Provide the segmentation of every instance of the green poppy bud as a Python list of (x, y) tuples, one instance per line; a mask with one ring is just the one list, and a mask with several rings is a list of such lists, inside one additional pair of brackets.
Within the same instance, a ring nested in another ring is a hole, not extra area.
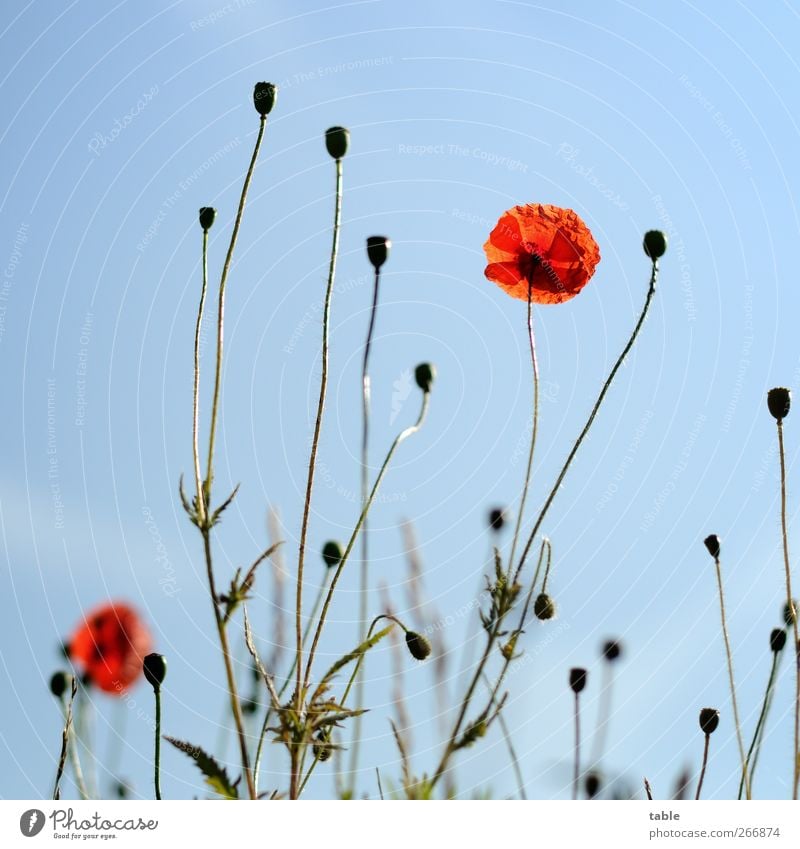
[(789, 389), (781, 387), (770, 389), (767, 396), (767, 401), (769, 412), (776, 420), (780, 421), (788, 415), (790, 409), (791, 399), (791, 393)]
[(62, 698), (64, 694), (72, 685), (72, 675), (64, 671), (58, 671), (50, 678), (50, 689), (53, 695), (57, 698)]
[(274, 105), (277, 94), (277, 86), (271, 83), (265, 82), (259, 82), (255, 84), (253, 96), (254, 105), (257, 112), (263, 117), (270, 113)]
[(643, 246), (645, 254), (654, 261), (663, 256), (667, 249), (667, 235), (661, 231), (655, 230), (651, 230), (646, 233), (643, 240)]
[(711, 708), (704, 708), (700, 710), (699, 721), (700, 727), (704, 734), (709, 735), (713, 733), (718, 726), (719, 718), (719, 711)]
[(214, 224), (216, 213), (216, 209), (211, 207), (202, 207), (199, 211), (199, 222), (203, 230), (207, 232)]
[(721, 550), (719, 537), (713, 533), (704, 539), (704, 544), (710, 554), (715, 560), (719, 559)]
[(622, 650), (622, 646), (620, 642), (616, 640), (607, 640), (603, 647), (603, 657), (610, 662), (614, 662), (621, 656)]
[(143, 669), (146, 680), (149, 682), (155, 691), (159, 690), (166, 676), (167, 666), (166, 660), (164, 656), (156, 653), (151, 653), (144, 658), (143, 665)]
[(576, 695), (583, 691), (587, 682), (587, 670), (583, 668), (571, 668), (569, 674), (569, 686)]
[(328, 129), (325, 136), (326, 147), (330, 156), (337, 160), (342, 159), (348, 151), (350, 131), (343, 127), (336, 126)]
[(325, 543), (322, 552), (323, 559), (327, 567), (332, 568), (337, 567), (341, 561), (343, 556), (343, 549), (338, 541), (332, 540)]
[(536, 598), (534, 602), (534, 613), (537, 618), (542, 621), (546, 621), (552, 619), (556, 614), (556, 607), (552, 598), (547, 593), (540, 593)]
[(429, 363), (422, 363), (417, 366), (415, 370), (415, 377), (417, 384), (422, 391), (426, 393), (430, 392), (433, 383), (436, 375), (436, 367)]
[(422, 635), (409, 630), (405, 634), (405, 638), (408, 649), (414, 658), (421, 661), (426, 659), (431, 654), (432, 648), (428, 639)]
[(783, 629), (777, 628), (772, 630), (770, 637), (770, 648), (772, 652), (776, 654), (783, 650), (786, 642), (786, 633)]
[(506, 519), (504, 510), (501, 508), (492, 508), (489, 513), (489, 526), (491, 530), (498, 532), (502, 530), (505, 524)]
[(377, 272), (388, 258), (389, 253), (392, 244), (390, 239), (385, 236), (371, 236), (366, 239), (368, 259)]

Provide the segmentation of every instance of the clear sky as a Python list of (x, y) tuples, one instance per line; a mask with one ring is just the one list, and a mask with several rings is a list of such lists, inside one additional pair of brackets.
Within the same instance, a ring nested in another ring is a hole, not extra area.
[[(800, 384), (797, 209), (800, 7), (790, 4), (655, 2), (356, 2), (336, 5), (236, 0), (48, 4), (5, 0), (0, 25), (0, 362), (4, 411), (0, 419), (0, 656), (5, 684), (0, 705), (0, 796), (34, 797), (50, 793), (60, 732), (59, 714), (46, 683), (59, 662), (58, 646), (88, 606), (111, 597), (137, 604), (169, 661), (163, 728), (236, 761), (232, 737), (219, 732), (225, 699), (198, 535), (179, 507), (176, 482), (191, 469), (191, 351), (200, 280), (198, 206), (219, 208), (211, 240), (212, 279), (218, 275), (258, 122), (250, 100), (254, 81), (273, 80), (281, 87), (254, 180), (229, 286), (227, 356), (217, 475), (219, 492), (241, 481), (241, 493), (216, 534), (219, 581), (265, 548), (267, 507), (282, 512), (287, 568), (293, 569), (319, 369), (320, 310), (329, 253), (335, 172), (322, 136), (333, 123), (349, 126), (339, 283), (332, 310), (331, 386), (309, 542), (316, 552), (329, 537), (346, 537), (356, 517), (360, 428), (359, 368), (371, 294), (363, 239), (374, 232), (392, 236), (373, 351), (373, 463), (417, 412), (417, 390), (404, 397), (405, 371), (428, 359), (440, 370), (424, 430), (400, 448), (371, 521), (372, 586), (384, 585), (396, 611), (421, 627), (441, 620), (433, 642), (450, 653), (448, 706), (464, 686), (457, 669), (477, 651), (475, 597), (488, 564), (487, 508), (519, 498), (531, 394), (524, 307), (484, 279), (482, 244), (501, 212), (516, 203), (545, 202), (574, 208), (592, 229), (604, 257), (593, 280), (575, 301), (535, 312), (543, 382), (542, 421), (529, 512), (540, 504), (631, 328), (646, 292), (649, 263), (641, 249), (642, 232), (658, 226), (671, 236), (650, 318), (544, 524), (555, 550), (551, 584), (560, 617), (528, 628), (506, 711), (531, 797), (568, 797), (572, 738), (567, 669), (587, 665), (586, 728), (593, 729), (600, 690), (599, 644), (610, 635), (623, 639), (605, 768), (639, 794), (643, 774), (665, 798), (681, 768), (697, 770), (703, 743), (696, 716), (704, 705), (722, 710), (704, 795), (735, 797), (737, 756), (712, 563), (700, 540), (719, 533), (745, 737), (752, 735), (769, 668), (768, 634), (778, 623), (783, 594), (775, 426), (764, 405), (768, 387)], [(118, 774), (149, 795), (152, 693), (141, 683), (124, 702), (96, 698), (96, 751), (114, 764), (114, 739), (125, 724)], [(395, 664), (389, 645), (370, 656), (360, 791), (375, 795), (374, 766), (389, 785), (400, 773), (390, 730)], [(401, 657), (415, 771), (433, 769), (441, 736), (433, 670)], [(785, 657), (754, 792), (762, 798), (789, 795), (792, 681)], [(459, 793), (512, 795), (516, 786), (499, 728), (459, 759)], [(344, 575), (322, 656), (332, 660), (355, 642), (356, 568)], [(413, 611), (399, 526), (407, 518), (416, 524), (428, 607)], [(206, 791), (190, 759), (169, 750), (164, 753), (164, 795), (187, 798)], [(250, 610), (262, 647), (268, 654), (277, 614), (266, 570)], [(790, 520), (797, 514), (797, 411), (786, 421)], [(284, 785), (285, 762), (272, 746), (263, 786)], [(308, 787), (314, 797), (332, 793), (332, 770), (323, 766)], [(312, 597), (325, 568), (313, 557), (307, 597)]]

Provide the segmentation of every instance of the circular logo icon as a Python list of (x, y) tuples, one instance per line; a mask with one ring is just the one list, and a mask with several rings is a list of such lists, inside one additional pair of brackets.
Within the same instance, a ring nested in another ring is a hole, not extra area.
[(28, 837), (33, 837), (39, 834), (42, 830), (45, 824), (45, 815), (40, 809), (29, 809), (22, 814), (20, 818), (20, 829), (22, 834)]

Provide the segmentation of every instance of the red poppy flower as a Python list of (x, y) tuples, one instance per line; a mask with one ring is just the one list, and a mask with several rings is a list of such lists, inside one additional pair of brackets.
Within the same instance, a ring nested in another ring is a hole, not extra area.
[(533, 302), (544, 304), (562, 303), (577, 295), (592, 276), (600, 259), (599, 248), (587, 226), (573, 210), (546, 204), (517, 205), (503, 214), (484, 245), (484, 249), (488, 262), (484, 275), (514, 297), (527, 301), (529, 285), (532, 285), (531, 298)]
[(94, 685), (109, 693), (120, 695), (142, 674), (143, 659), (151, 650), (151, 636), (147, 627), (134, 610), (128, 604), (112, 602), (97, 607), (86, 614), (82, 623), (77, 627), (68, 644), (68, 656), (81, 667)]

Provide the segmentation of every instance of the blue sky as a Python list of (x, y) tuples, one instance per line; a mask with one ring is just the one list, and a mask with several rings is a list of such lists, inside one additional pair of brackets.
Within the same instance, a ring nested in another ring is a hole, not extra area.
[[(656, 226), (671, 235), (656, 299), (640, 340), (617, 381), (544, 526), (555, 550), (551, 589), (559, 608), (558, 621), (528, 628), (507, 708), (531, 797), (567, 797), (572, 737), (567, 669), (589, 666), (585, 725), (593, 729), (600, 689), (599, 644), (610, 635), (624, 640), (605, 767), (637, 789), (645, 773), (662, 798), (683, 766), (698, 767), (702, 744), (696, 712), (708, 704), (723, 711), (705, 787), (709, 798), (735, 796), (737, 759), (712, 563), (700, 541), (710, 531), (720, 534), (744, 735), (752, 734), (769, 668), (768, 634), (778, 623), (783, 594), (775, 429), (764, 402), (768, 387), (800, 383), (796, 275), (798, 158), (797, 5), (698, 3), (359, 2), (337, 5), (234, 1), (48, 5), (8, 1), (0, 25), (0, 78), (5, 118), (0, 134), (0, 360), (4, 398), (0, 487), (0, 655), (8, 687), (0, 704), (1, 796), (34, 797), (50, 792), (60, 719), (47, 687), (59, 644), (86, 607), (106, 598), (128, 598), (146, 616), (169, 663), (164, 728), (236, 760), (232, 739), (219, 732), (225, 701), (198, 536), (177, 502), (177, 480), (191, 469), (191, 350), (200, 279), (198, 206), (219, 208), (211, 240), (211, 279), (219, 271), (258, 122), (249, 99), (255, 80), (272, 80), (281, 86), (251, 193), (229, 287), (225, 381), (217, 470), (219, 492), (241, 481), (241, 493), (216, 535), (219, 580), (265, 548), (267, 507), (281, 510), (289, 569), (296, 556), (308, 442), (319, 377), (320, 312), (330, 244), (334, 171), (322, 139), (328, 125), (349, 126), (341, 254), (332, 317), (331, 386), (309, 545), (347, 536), (356, 516), (360, 427), (359, 367), (371, 292), (363, 239), (376, 232), (392, 236), (373, 351), (373, 463), (417, 412), (417, 393), (402, 399), (408, 370), (424, 359), (437, 363), (439, 375), (425, 428), (400, 448), (371, 521), (373, 610), (380, 611), (384, 584), (397, 612), (420, 624), (446, 622), (434, 639), (451, 651), (449, 704), (463, 685), (458, 664), (478, 651), (476, 614), (466, 615), (488, 566), (487, 508), (519, 497), (531, 396), (524, 307), (484, 279), (482, 245), (501, 212), (516, 203), (545, 202), (574, 208), (592, 229), (604, 259), (580, 298), (535, 313), (544, 395), (530, 512), (541, 503), (639, 312), (650, 272), (641, 233)], [(97, 752), (104, 758), (126, 716), (121, 773), (141, 796), (149, 794), (151, 692), (140, 684), (125, 703), (97, 697)], [(373, 794), (375, 765), (388, 783), (400, 773), (391, 734), (393, 663), (389, 646), (371, 655), (361, 791)], [(432, 670), (407, 659), (403, 666), (416, 772), (434, 768), (441, 734)], [(755, 789), (760, 798), (786, 798), (790, 767), (792, 681), (785, 661)], [(501, 736), (496, 730), (459, 760), (458, 791), (511, 796), (516, 787)], [(356, 568), (344, 573), (323, 654), (332, 660), (355, 642)], [(429, 607), (412, 612), (399, 524), (414, 520)], [(187, 798), (203, 791), (199, 773), (179, 753), (165, 752), (164, 795)], [(262, 647), (268, 652), (276, 615), (266, 571), (250, 610)], [(792, 550), (796, 551), (798, 430), (786, 422)], [(321, 768), (308, 788), (314, 797), (332, 793), (332, 771)], [(282, 783), (283, 760), (271, 749), (264, 786)], [(311, 558), (308, 596), (322, 577), (322, 563)]]

